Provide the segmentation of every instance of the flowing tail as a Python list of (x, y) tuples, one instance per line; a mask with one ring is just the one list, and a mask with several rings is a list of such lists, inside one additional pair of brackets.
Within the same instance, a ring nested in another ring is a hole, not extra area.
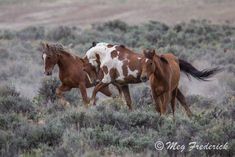
[(222, 70), (221, 68), (215, 67), (217, 68), (207, 69), (201, 70), (201, 71), (197, 69), (189, 63), (188, 62), (181, 59), (179, 59), (179, 64), (181, 72), (182, 71), (190, 78), (189, 74), (195, 78), (199, 80), (205, 81), (209, 81), (207, 79), (213, 76)]

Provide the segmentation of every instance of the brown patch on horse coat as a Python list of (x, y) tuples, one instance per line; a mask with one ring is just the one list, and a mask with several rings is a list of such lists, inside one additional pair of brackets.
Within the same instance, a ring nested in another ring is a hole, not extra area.
[(116, 55), (118, 55), (116, 50), (114, 50), (111, 52), (111, 56), (112, 60), (114, 58), (118, 56)]
[(108, 70), (107, 66), (103, 66), (102, 69), (106, 75), (107, 73), (108, 75)]
[(121, 61), (127, 58), (129, 52), (132, 52), (128, 49), (124, 47), (126, 46), (120, 45), (115, 47), (117, 51), (118, 53), (119, 51), (118, 58), (120, 61)]
[(116, 68), (111, 68), (109, 72), (109, 74), (111, 78), (111, 80), (115, 80), (119, 75), (119, 74)]
[(96, 61), (98, 65), (99, 68), (101, 64), (100, 62), (100, 58), (99, 54), (96, 54)]
[(128, 61), (123, 61), (123, 67), (122, 65), (123, 74), (126, 78), (128, 76), (128, 72), (127, 67)]

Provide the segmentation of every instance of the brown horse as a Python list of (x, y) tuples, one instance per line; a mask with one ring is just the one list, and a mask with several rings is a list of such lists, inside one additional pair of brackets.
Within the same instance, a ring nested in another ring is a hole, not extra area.
[[(132, 109), (132, 103), (129, 90), (128, 83), (142, 83), (141, 77), (142, 69), (142, 65), (145, 63), (146, 59), (143, 54), (139, 54), (134, 52), (122, 45), (114, 45), (106, 43), (93, 43), (93, 47), (88, 50), (85, 58), (87, 58), (92, 65), (96, 67), (97, 71), (103, 71), (103, 76), (100, 82), (96, 86), (94, 90), (92, 96), (95, 105), (95, 98), (97, 91), (107, 86), (111, 83), (116, 84), (120, 86), (124, 96), (129, 109)], [(187, 105), (183, 94), (179, 91), (175, 93), (177, 98), (186, 111), (189, 116), (192, 115), (191, 111)], [(147, 76), (146, 79), (147, 81)]]
[[(42, 58), (44, 62), (45, 70), (44, 74), (45, 73), (47, 75), (51, 75), (55, 65), (57, 64), (59, 68), (59, 77), (62, 83), (56, 90), (56, 94), (59, 98), (60, 102), (64, 105), (69, 105), (69, 103), (64, 99), (63, 92), (69, 91), (73, 88), (79, 88), (81, 92), (82, 98), (85, 105), (88, 105), (90, 100), (87, 95), (86, 89), (95, 85), (96, 77), (98, 76), (91, 73), (87, 73), (90, 71), (94, 71), (93, 67), (89, 64), (87, 59), (83, 59), (79, 57), (68, 52), (63, 46), (59, 44), (55, 44), (41, 43), (42, 47), (42, 53), (43, 51)], [(112, 95), (109, 90), (107, 86), (106, 88), (104, 88), (100, 89), (100, 93), (101, 92), (107, 96), (111, 96)], [(86, 65), (86, 67), (83, 66)], [(83, 69), (85, 68), (86, 70)]]
[(155, 50), (144, 50), (145, 61), (141, 63), (142, 67), (141, 81), (146, 81), (149, 79), (153, 97), (156, 105), (156, 110), (161, 114), (165, 114), (168, 104), (171, 103), (172, 110), (174, 116), (175, 108), (175, 99), (178, 98), (185, 109), (189, 117), (192, 113), (186, 104), (185, 99), (183, 95), (178, 88), (179, 81), (180, 77), (180, 72), (181, 70), (187, 74), (187, 76), (191, 75), (196, 78), (200, 80), (206, 80), (221, 70), (218, 68), (214, 68), (212, 69), (199, 71), (189, 63), (183, 60), (177, 58), (177, 57), (170, 53), (159, 55), (155, 53)]

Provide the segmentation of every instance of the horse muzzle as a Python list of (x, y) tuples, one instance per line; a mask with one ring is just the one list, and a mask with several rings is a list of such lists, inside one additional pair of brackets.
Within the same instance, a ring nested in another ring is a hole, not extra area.
[(142, 82), (146, 82), (148, 80), (147, 76), (143, 76), (140, 78)]
[(99, 82), (99, 80), (94, 80), (92, 84), (92, 86), (96, 86)]
[(44, 74), (48, 76), (52, 75), (52, 71), (45, 71)]

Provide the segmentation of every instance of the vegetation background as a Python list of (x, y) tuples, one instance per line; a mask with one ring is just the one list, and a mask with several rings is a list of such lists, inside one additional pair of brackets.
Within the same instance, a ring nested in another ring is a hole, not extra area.
[[(136, 0), (89, 1), (77, 0), (53, 0), (49, 1), (43, 0), (0, 0), (0, 114), (0, 156), (8, 157), (19, 156), (23, 157), (56, 156), (66, 157), (77, 156), (166, 156), (234, 156), (235, 144), (235, 28), (235, 2), (231, 0), (200, 0), (196, 2), (192, 0), (155, 0), (144, 1)], [(217, 75), (209, 82), (200, 82), (194, 79), (190, 80), (182, 74), (180, 87), (187, 98), (188, 103), (195, 116), (190, 120), (178, 104), (175, 123), (171, 114), (161, 117), (154, 110), (148, 84), (131, 85), (131, 93), (134, 103), (134, 110), (130, 112), (120, 99), (112, 99), (100, 95), (99, 105), (85, 110), (82, 104), (79, 90), (75, 89), (65, 95), (73, 106), (65, 109), (58, 105), (55, 95), (55, 89), (59, 84), (57, 67), (52, 77), (44, 77), (43, 72), (43, 64), (38, 44), (43, 40), (62, 43), (66, 46), (70, 45), (71, 51), (82, 57), (93, 41), (103, 41), (123, 44), (140, 53), (143, 48), (155, 48), (160, 53), (172, 52), (179, 57), (189, 61), (199, 69), (218, 66), (224, 68), (223, 72)], [(186, 145), (193, 140), (201, 144), (223, 144), (228, 142), (229, 150), (215, 151), (210, 150), (176, 151), (169, 150), (157, 151), (154, 147), (154, 143), (159, 140), (164, 142), (173, 141)]]

